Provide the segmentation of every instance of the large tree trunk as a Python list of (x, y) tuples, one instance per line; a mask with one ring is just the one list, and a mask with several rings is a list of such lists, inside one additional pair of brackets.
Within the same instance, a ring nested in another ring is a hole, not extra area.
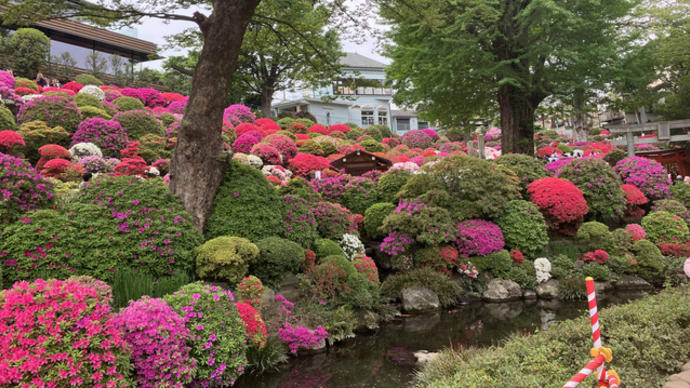
[(502, 154), (515, 153), (534, 155), (534, 130), (535, 110), (540, 101), (536, 102), (519, 89), (509, 85), (504, 85), (499, 88), (498, 95), (498, 101), (500, 109), (502, 137)]
[(584, 90), (579, 89), (574, 92), (573, 102), (574, 114), (572, 118), (573, 124), (573, 134), (575, 142), (586, 142), (588, 136), (587, 119), (585, 111), (585, 105)]
[(194, 73), (191, 92), (178, 135), (177, 143), (172, 157), (170, 173), (170, 190), (180, 197), (186, 210), (191, 214), (195, 225), (202, 230), (211, 211), (215, 194), (220, 184), (227, 162), (223, 156), (223, 144), (221, 138), (222, 115), (227, 103), (227, 91), (231, 84), (233, 74), (246, 28), (260, 0), (213, 0), (213, 13), (206, 18), (199, 14), (195, 15), (203, 36), (203, 48)]
[(266, 86), (262, 88), (261, 99), (261, 110), (264, 117), (271, 117), (271, 108), (274, 90), (273, 87)]

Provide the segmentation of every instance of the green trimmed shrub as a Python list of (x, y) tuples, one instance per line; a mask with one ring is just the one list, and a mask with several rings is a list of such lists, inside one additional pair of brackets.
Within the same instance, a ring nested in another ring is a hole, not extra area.
[(577, 259), (576, 257), (570, 257), (566, 255), (556, 255), (551, 261), (550, 259), (552, 267), (551, 274), (553, 278), (560, 279), (566, 278), (574, 273), (575, 270), (574, 265)]
[(333, 266), (342, 270), (347, 275), (341, 278), (340, 282), (345, 282), (340, 285), (336, 284), (334, 288), (342, 290), (338, 294), (335, 299), (336, 304), (340, 304), (357, 308), (361, 308), (372, 309), (379, 305), (380, 297), (380, 291), (378, 285), (371, 283), (366, 275), (357, 271), (353, 263), (344, 256), (337, 255), (325, 257), (316, 269), (324, 273)]
[(248, 240), (240, 237), (222, 236), (207, 241), (195, 250), (196, 254), (196, 271), (200, 278), (206, 280), (216, 280), (227, 281), (231, 283), (238, 283), (246, 275), (249, 268), (249, 264), (257, 258), (259, 254), (259, 250), (257, 246), (253, 244)]
[(567, 276), (559, 280), (558, 287), (559, 298), (563, 300), (579, 300), (586, 299), (586, 290), (583, 286), (585, 283), (585, 278), (578, 272)]
[(162, 179), (137, 179), (130, 176), (113, 177), (109, 176), (103, 176), (81, 186), (75, 201), (86, 204), (103, 204), (123, 212), (128, 210), (133, 211), (140, 207), (157, 207), (169, 209), (178, 212), (184, 212), (184, 207), (179, 199), (169, 189)]
[(393, 300), (397, 300), (401, 298), (401, 293), (404, 288), (416, 286), (424, 287), (436, 293), (442, 306), (446, 307), (454, 305), (457, 301), (459, 297), (463, 295), (463, 290), (461, 286), (447, 275), (437, 271), (429, 267), (414, 269), (408, 272), (388, 276), (381, 286), (381, 295), (386, 298)]
[(690, 232), (685, 221), (678, 216), (664, 211), (656, 211), (649, 214), (642, 218), (641, 225), (646, 233), (646, 239), (653, 243), (666, 242), (670, 242), (685, 243), (690, 235)]
[(257, 242), (256, 244), (260, 251), (258, 259), (250, 263), (250, 273), (261, 279), (264, 285), (271, 287), (277, 287), (288, 273), (297, 273), (305, 258), (304, 249), (299, 245), (291, 241), (276, 237), (268, 237)]
[(161, 136), (165, 136), (165, 129), (160, 121), (151, 113), (145, 110), (136, 110), (132, 111), (121, 112), (115, 115), (113, 119), (121, 124), (122, 128), (126, 129), (129, 140), (138, 140), (148, 134), (153, 134)]
[(284, 207), (284, 217), (282, 222), (283, 226), (281, 236), (287, 239), (295, 242), (306, 248), (311, 248), (318, 237), (317, 222), (307, 201), (294, 195), (281, 196), (281, 202)]
[(318, 142), (318, 144), (321, 148), (324, 156), (328, 156), (337, 153), (337, 149), (335, 145), (331, 142), (327, 141), (321, 141), (323, 142)]
[(161, 121), (165, 128), (168, 128), (172, 123), (180, 121), (171, 113), (165, 112), (167, 113), (160, 114), (158, 117)]
[(320, 145), (320, 144), (316, 142), (313, 140), (306, 140), (298, 147), (298, 151), (302, 153), (306, 153), (319, 156), (323, 156), (324, 154), (323, 150)]
[(600, 220), (615, 220), (623, 216), (627, 201), (621, 186), (623, 183), (612, 167), (602, 160), (595, 158), (586, 158), (584, 159), (576, 159), (560, 169), (559, 174), (559, 178), (568, 179), (581, 190), (589, 208), (589, 215), (593, 218)]
[(525, 260), (519, 265), (514, 265), (505, 273), (500, 276), (504, 278), (516, 282), (524, 290), (533, 290), (537, 285), (536, 273), (533, 262), (529, 260)]
[(380, 177), (378, 182), (378, 186), (382, 200), (388, 202), (397, 203), (396, 195), (413, 175), (410, 171), (404, 170), (389, 170)]
[[(15, 88), (23, 87), (31, 89), (37, 92), (39, 91), (38, 85), (34, 80), (22, 77), (16, 77), (15, 80)], [(32, 76), (34, 75), (29, 75)]]
[(475, 256), (470, 258), (470, 261), (477, 267), (479, 271), (489, 271), (496, 276), (500, 276), (508, 272), (513, 265), (513, 261), (508, 250), (502, 250), (485, 256)]
[(283, 130), (286, 130), (290, 125), (291, 124), (296, 121), (294, 118), (290, 117), (285, 117), (278, 120), (277, 123)]
[(296, 142), (297, 140), (295, 133), (286, 130), (283, 130), (276, 132), (276, 135), (283, 135), (289, 137), (294, 141)]
[(30, 121), (22, 124), (17, 132), (23, 137), (26, 145), (24, 148), (25, 157), (34, 164), (39, 160), (40, 156), (38, 149), (47, 144), (56, 144), (64, 147), (68, 147), (71, 141), (71, 136), (65, 129), (59, 126), (52, 128), (48, 126), (45, 122), (39, 121)]
[(354, 214), (363, 214), (368, 207), (378, 202), (379, 198), (377, 183), (371, 179), (366, 177), (354, 177), (347, 182), (344, 187), (344, 190), (338, 199), (338, 202), (350, 210)]
[(103, 109), (98, 108), (93, 106), (82, 106), (80, 110), (83, 120), (94, 118), (102, 118), (108, 120), (112, 119), (112, 116)]
[(651, 211), (665, 211), (673, 215), (676, 215), (680, 217), (687, 223), (690, 221), (690, 212), (685, 205), (684, 205), (679, 201), (671, 199), (662, 199), (654, 201)]
[(389, 213), (384, 219), (381, 227), (381, 231), (387, 234), (392, 232), (405, 233), (409, 236), (414, 236), (416, 242), (426, 246), (436, 246), (455, 241), (457, 232), (456, 227), (450, 212), (443, 208), (435, 206), (420, 206), (417, 211), (412, 212), (402, 211), (397, 211)]
[(651, 242), (646, 240), (640, 240), (635, 242), (632, 248), (633, 251), (638, 264), (634, 269), (639, 276), (648, 281), (653, 283), (657, 283), (663, 279), (665, 267), (664, 258), (658, 247)]
[(98, 108), (103, 110), (103, 105), (100, 100), (100, 99), (92, 95), (84, 93), (80, 93), (75, 96), (74, 99), (75, 102), (80, 108), (84, 106), (90, 106)]
[(610, 272), (609, 268), (605, 265), (594, 262), (590, 262), (585, 264), (582, 268), (582, 272), (585, 277), (591, 277), (597, 281), (608, 281), (610, 277)]
[[(526, 336), (520, 333), (515, 334), (502, 345), (483, 349), (462, 349), (462, 353), (450, 350), (443, 352), (440, 357), (426, 364), (418, 376), (417, 387), (550, 387), (567, 381), (591, 359), (589, 350), (592, 346), (591, 329), (588, 316), (553, 324), (548, 330)], [(600, 321), (604, 324), (606, 336), (605, 344), (614, 350), (614, 365), (627, 387), (635, 388), (659, 387), (667, 381), (669, 375), (677, 373), (690, 356), (690, 326), (686, 325), (690, 317), (690, 304), (686, 303), (690, 295), (690, 290), (687, 286), (669, 290), (629, 303), (600, 310)], [(585, 382), (585, 386), (596, 386), (595, 377), (589, 377)], [(580, 282), (579, 288), (585, 290)]]
[(576, 234), (577, 238), (583, 241), (589, 250), (605, 249), (612, 246), (612, 237), (608, 227), (603, 223), (596, 221), (590, 221), (581, 225)]
[(128, 111), (141, 110), (145, 109), (145, 106), (142, 101), (136, 98), (132, 97), (123, 96), (118, 98), (113, 101), (114, 104), (119, 107), (120, 112)]
[(315, 252), (318, 258), (324, 258), (330, 256), (336, 255), (340, 255), (346, 258), (346, 255), (344, 251), (337, 242), (329, 239), (318, 239), (315, 243)]
[[(41, 67), (45, 64), (50, 55), (50, 40), (42, 31), (32, 28), (18, 28), (10, 37), (6, 39), (7, 51), (13, 58), (12, 67), (16, 75), (28, 77), (33, 77), (39, 72)], [(36, 86), (35, 90), (39, 90)]]
[(529, 155), (517, 154), (505, 154), (496, 159), (497, 164), (510, 169), (516, 174), (520, 181), (520, 186), (523, 193), (527, 192), (527, 186), (535, 180), (550, 176), (549, 172), (546, 169), (543, 162)]
[(627, 157), (627, 153), (621, 149), (619, 148), (614, 148), (605, 155), (603, 159), (611, 166), (615, 166), (619, 161), (626, 158)]
[(464, 209), (464, 214), (453, 214), (461, 219), (474, 218), (496, 218), (509, 201), (520, 198), (519, 181), (515, 173), (508, 169), (489, 161), (464, 155), (451, 155), (432, 165), (425, 165), (421, 168), (425, 173), (415, 175), (403, 186), (398, 194), (398, 198), (415, 198), (423, 194), (430, 189), (441, 189), (447, 191), (460, 208)]
[(389, 202), (383, 202), (381, 203), (377, 203), (369, 207), (364, 214), (363, 224), (364, 230), (369, 237), (373, 239), (379, 239), (385, 237), (385, 233), (378, 229), (383, 225), (383, 220), (397, 207)]
[(612, 231), (610, 237), (610, 243), (605, 247), (607, 248), (601, 248), (605, 250), (612, 256), (623, 256), (628, 253), (631, 249), (634, 242), (631, 235), (622, 228)]
[(291, 179), (285, 185), (278, 187), (278, 194), (281, 196), (292, 195), (300, 198), (312, 203), (323, 201), (321, 195), (313, 189), (305, 179), (301, 177), (296, 177)]
[(227, 170), (215, 198), (212, 212), (207, 221), (205, 233), (207, 239), (219, 236), (228, 235), (243, 237), (255, 242), (269, 236), (275, 235), (281, 228), (281, 224), (283, 217), (283, 208), (275, 190), (262, 173), (254, 168), (232, 160)]
[(362, 131), (360, 128), (356, 127), (351, 127), (351, 130), (344, 134), (344, 136), (346, 139), (354, 141), (361, 136), (362, 136)]
[(75, 81), (83, 85), (94, 85), (99, 86), (103, 85), (103, 82), (92, 74), (80, 74), (75, 77)]
[(382, 152), (385, 150), (382, 144), (379, 142), (373, 139), (365, 139), (367, 140), (360, 141), (358, 144), (362, 146), (366, 151), (373, 153), (378, 152)]
[[(242, 373), (247, 364), (246, 354), (247, 344), (245, 326), (230, 294), (214, 286), (205, 285), (201, 281), (183, 286), (178, 292), (164, 297), (165, 302), (169, 305), (182, 317), (186, 317), (185, 325), (194, 335), (190, 345), (190, 357), (196, 361), (196, 369), (195, 382), (203, 386), (221, 386), (232, 385)], [(219, 369), (219, 365), (226, 365), (226, 369)], [(207, 346), (210, 341), (213, 346)]]
[(51, 127), (61, 126), (70, 133), (74, 133), (81, 121), (81, 114), (76, 104), (67, 98), (56, 96), (41, 96), (25, 103), (21, 107), (17, 115), (18, 124), (34, 121), (42, 121)]
[(10, 130), (14, 131), (17, 129), (17, 125), (16, 120), (14, 115), (8, 108), (1, 104), (0, 105), (0, 131)]
[(524, 254), (533, 256), (539, 252), (547, 245), (549, 241), (545, 219), (537, 206), (530, 202), (522, 200), (514, 200), (509, 202), (496, 219), (496, 223), (501, 229), (507, 247), (519, 250)]
[(673, 199), (677, 200), (687, 207), (686, 208), (690, 207), (690, 185), (683, 182), (676, 182), (670, 187), (670, 191)]

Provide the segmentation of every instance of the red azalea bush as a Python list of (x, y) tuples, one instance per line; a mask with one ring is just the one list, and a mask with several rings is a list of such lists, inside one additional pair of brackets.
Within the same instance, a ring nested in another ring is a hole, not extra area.
[(260, 157), (264, 163), (264, 165), (278, 165), (282, 164), (282, 158), (280, 153), (278, 149), (268, 144), (263, 143), (259, 143), (254, 145), (251, 149), (250, 154)]
[(144, 176), (147, 169), (148, 168), (145, 160), (138, 156), (135, 156), (131, 158), (122, 158), (120, 163), (114, 167), (114, 176), (133, 175), (137, 175)]
[(320, 171), (326, 169), (330, 166), (330, 161), (326, 158), (304, 153), (299, 153), (293, 158), (289, 160), (289, 169), (297, 176), (306, 176), (315, 171)]
[(183, 101), (187, 98), (179, 93), (175, 93), (168, 92), (164, 93), (161, 93), (161, 98), (169, 104), (169, 103), (177, 101)]
[(244, 325), (247, 337), (251, 345), (258, 348), (265, 348), (268, 335), (265, 323), (257, 310), (252, 305), (237, 301), (236, 306)]
[(253, 306), (257, 308), (261, 306), (261, 298), (265, 290), (265, 289), (260, 279), (255, 276), (251, 275), (243, 278), (238, 285), (239, 300), (243, 302)]
[(649, 202), (645, 195), (635, 186), (628, 184), (623, 184), (621, 187), (624, 192), (628, 205), (643, 205)]
[(61, 86), (61, 89), (66, 89), (71, 91), (75, 93), (78, 93), (83, 87), (83, 85), (74, 81), (71, 81)]
[(181, 386), (190, 383), (194, 374), (196, 367), (195, 361), (189, 357), (190, 348), (184, 343), (191, 339), (191, 334), (184, 321), (173, 309), (160, 299), (145, 296), (137, 301), (131, 301), (129, 305), (115, 316), (114, 325), (120, 331), (132, 354), (132, 359), (138, 387), (148, 388)]
[(264, 142), (273, 146), (277, 148), (280, 152), (282, 156), (283, 160), (289, 160), (295, 157), (298, 151), (295, 143), (289, 136), (277, 135), (272, 135), (265, 138)]
[(515, 264), (518, 265), (520, 265), (524, 260), (524, 256), (521, 251), (515, 249), (511, 249), (513, 250), (510, 250), (510, 256)]
[(11, 288), (0, 293), (0, 380), (1, 386), (50, 387), (85, 386), (97, 388), (130, 386), (127, 376), (130, 366), (130, 360), (126, 345), (110, 311), (110, 306), (101, 299), (97, 291), (78, 282), (39, 279), (31, 283), (23, 281), (15, 283)]
[(632, 237), (633, 241), (638, 241), (646, 238), (646, 233), (642, 226), (638, 224), (628, 224), (625, 229), (626, 232)]
[(366, 275), (370, 283), (374, 285), (379, 285), (379, 277), (378, 270), (375, 263), (372, 258), (365, 255), (358, 255), (353, 259), (353, 263), (358, 272)]
[(584, 215), (588, 213), (589, 209), (582, 193), (573, 183), (565, 179), (553, 177), (539, 178), (528, 186), (528, 192), (531, 202), (537, 205), (544, 214), (547, 221), (551, 226), (566, 233), (573, 233), (577, 229), (584, 219)]
[(553, 155), (551, 154), (555, 153), (560, 156), (564, 153), (559, 149), (559, 148), (546, 146), (548, 147), (542, 147), (537, 150), (537, 156), (541, 158), (547, 157)]
[(664, 256), (681, 257), (690, 257), (690, 241), (684, 243), (666, 242), (660, 242), (656, 245)]
[(596, 251), (588, 252), (584, 253), (580, 259), (583, 261), (587, 262), (592, 261), (601, 264), (605, 264), (609, 257), (608, 253), (604, 250), (594, 250)]
[(66, 172), (71, 165), (71, 161), (64, 159), (52, 159), (44, 164), (43, 168), (41, 171), (42, 174), (53, 178), (56, 178), (60, 175)]
[[(237, 125), (234, 127), (235, 133), (239, 136), (246, 133), (251, 132), (256, 132), (261, 133), (261, 132), (258, 127), (251, 123), (245, 122), (246, 123), (241, 123)], [(262, 135), (260, 139), (263, 137)]]
[(24, 140), (22, 136), (16, 132), (9, 130), (0, 131), (0, 152), (9, 154), (18, 151), (18, 148), (23, 147), (26, 145)]
[(281, 130), (280, 126), (274, 121), (272, 119), (266, 118), (260, 118), (255, 120), (255, 124), (264, 130), (272, 131), (276, 131), (276, 132)]
[(18, 87), (14, 89), (15, 93), (20, 96), (24, 96), (39, 93), (35, 90), (30, 88), (24, 87)]
[(314, 124), (308, 128), (308, 133), (316, 133), (324, 135), (329, 135), (332, 131), (322, 125), (318, 124)]
[(346, 133), (348, 132), (352, 129), (346, 125), (342, 124), (332, 124), (334, 125), (329, 125), (328, 130), (330, 133), (335, 132)]
[(42, 169), (45, 163), (50, 160), (62, 158), (63, 159), (68, 159), (71, 157), (71, 153), (63, 147), (55, 144), (48, 144), (39, 148), (40, 158), (36, 165), (36, 169)]

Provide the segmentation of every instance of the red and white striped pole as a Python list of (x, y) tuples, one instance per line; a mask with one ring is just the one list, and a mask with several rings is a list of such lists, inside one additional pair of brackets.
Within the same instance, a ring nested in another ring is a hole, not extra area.
[(599, 354), (587, 364), (586, 363), (585, 367), (572, 377), (562, 388), (572, 388), (576, 387), (585, 380), (588, 376), (592, 374), (594, 370), (602, 365), (605, 361), (605, 357), (603, 354)]
[(619, 388), (620, 380), (620, 378), (617, 373), (613, 370), (608, 370), (607, 373), (608, 388)]
[[(586, 283), (587, 295), (590, 319), (591, 323), (593, 339), (593, 347), (597, 349), (602, 347), (600, 328), (596, 298), (594, 280), (592, 277), (586, 277)], [(599, 385), (601, 386), (605, 386), (606, 382), (605, 383), (606, 371), (603, 363), (597, 368)]]

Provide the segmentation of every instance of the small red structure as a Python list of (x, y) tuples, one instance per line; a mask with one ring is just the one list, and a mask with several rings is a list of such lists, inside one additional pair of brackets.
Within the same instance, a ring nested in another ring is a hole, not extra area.
[(331, 162), (331, 166), (336, 170), (344, 169), (347, 174), (358, 176), (372, 170), (378, 170), (384, 172), (388, 170), (392, 165), (392, 161), (363, 150), (357, 150), (352, 152), (351, 152), (339, 159), (337, 159)]
[(690, 155), (686, 149), (679, 148), (679, 149), (656, 150), (652, 151), (639, 151), (634, 154), (638, 156), (652, 159), (660, 163), (668, 170), (674, 180), (679, 175), (684, 177), (686, 176), (690, 176)]

